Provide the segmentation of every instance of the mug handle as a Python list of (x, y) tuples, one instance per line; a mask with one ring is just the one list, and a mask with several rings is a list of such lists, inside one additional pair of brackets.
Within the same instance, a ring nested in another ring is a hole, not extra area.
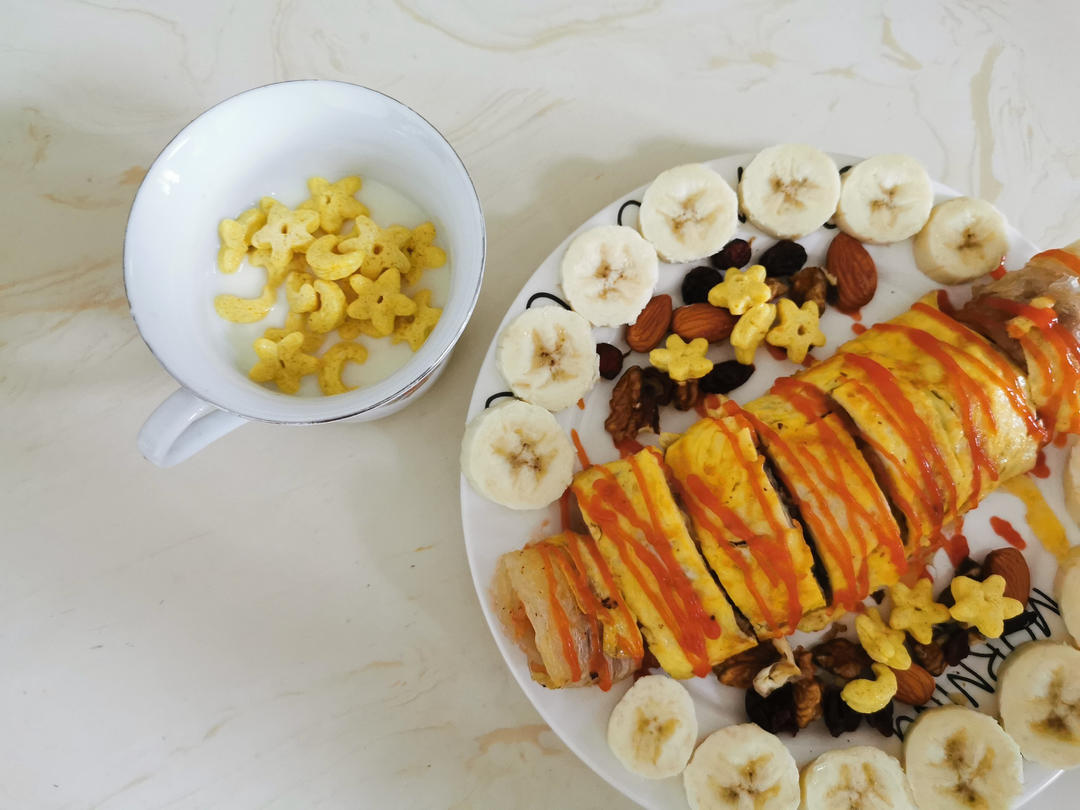
[(144, 457), (158, 467), (167, 468), (182, 462), (214, 441), (246, 423), (246, 419), (224, 411), (196, 396), (185, 388), (180, 388), (167, 398), (151, 415), (140, 430), (137, 441), (138, 448)]

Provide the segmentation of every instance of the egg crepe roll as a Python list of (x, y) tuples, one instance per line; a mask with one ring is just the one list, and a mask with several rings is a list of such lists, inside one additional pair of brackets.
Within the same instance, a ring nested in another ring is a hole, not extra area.
[(689, 515), (698, 545), (713, 572), (736, 607), (750, 622), (759, 640), (792, 634), (805, 613), (825, 606), (824, 596), (813, 574), (813, 557), (798, 524), (793, 523), (765, 469), (765, 459), (758, 452), (753, 427), (733, 402), (728, 401), (730, 415), (700, 420), (667, 449), (666, 460), (678, 485), (682, 504)]
[(665, 671), (677, 678), (707, 675), (713, 665), (757, 643), (756, 638), (739, 627), (734, 611), (707, 568), (689, 533), (669, 487), (660, 451), (649, 447), (625, 459), (591, 467), (575, 476), (572, 487), (583, 516), (620, 591), (638, 621), (649, 648)]
[(533, 679), (550, 689), (598, 683), (603, 690), (640, 669), (643, 657), (643, 642), (633, 616), (616, 589), (613, 577), (591, 537), (568, 531), (502, 556), (498, 562), (493, 592), (496, 612), (506, 630), (526, 654)]

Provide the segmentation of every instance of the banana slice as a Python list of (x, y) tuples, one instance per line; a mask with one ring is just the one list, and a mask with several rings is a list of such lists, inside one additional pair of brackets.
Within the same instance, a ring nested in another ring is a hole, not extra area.
[(736, 194), (729, 185), (718, 173), (701, 164), (686, 164), (662, 172), (647, 189), (642, 198), (639, 214), (639, 227), (643, 236), (650, 242), (664, 261), (675, 263), (695, 261), (716, 253), (733, 237), (737, 226), (738, 206)]
[(658, 277), (658, 258), (655, 248), (633, 229), (625, 226), (598, 226), (582, 233), (571, 242), (563, 258), (561, 269), (562, 288), (572, 308), (593, 324), (600, 326), (616, 326), (632, 323), (652, 296)]
[(499, 337), (496, 352), (497, 367), (515, 395), (524, 400), (552, 411), (559, 411), (574, 404), (590, 390), (599, 378), (599, 358), (588, 320), (580, 315), (557, 306), (545, 306), (528, 309), (508, 324)]
[(1074, 546), (1060, 563), (1055, 580), (1055, 593), (1066, 629), (1075, 642), (1080, 641), (1080, 546)]
[(698, 747), (683, 775), (688, 802), (692, 810), (741, 810), (752, 808), (756, 810), (796, 810), (800, 801), (799, 775), (795, 761), (782, 741), (753, 723), (726, 727), (710, 735)]
[(910, 728), (904, 742), (904, 764), (918, 807), (939, 810), (1007, 810), (1022, 789), (1023, 769), (1021, 754), (1017, 744), (992, 717), (961, 706), (945, 706), (924, 711)]
[(841, 181), (836, 164), (827, 154), (812, 146), (800, 144), (784, 144), (770, 147), (759, 152), (743, 172), (738, 189), (741, 208), (749, 221), (764, 232), (780, 239), (797, 239), (820, 228), (835, 212), (840, 195)]
[(901, 154), (885, 154), (872, 157), (859, 163), (843, 175), (841, 191), (835, 217), (836, 224), (845, 232), (861, 241), (876, 244), (888, 244), (906, 239), (917, 233), (927, 222), (934, 199), (932, 184), (924, 167), (913, 157)]
[(1080, 650), (1055, 642), (1041, 641), (1024, 644), (1011, 654), (1002, 668), (999, 703), (1004, 729), (1018, 744), (1024, 757), (1056, 768), (1069, 768), (1080, 765)]
[(914, 258), (919, 269), (932, 280), (944, 284), (958, 284), (983, 276), (996, 268), (1009, 249), (1004, 217), (989, 203), (975, 198), (961, 197), (946, 201), (934, 207), (924, 227), (918, 232), (913, 241)]
[(487, 409), (476, 416), (467, 427), (462, 441), (461, 464), (463, 474), (477, 492), (495, 502), (512, 509), (532, 509), (546, 506), (559, 498), (571, 482), (575, 454), (570, 440), (550, 412), (539, 406), (516, 400), (508, 400)]
[(677, 775), (685, 768), (695, 745), (698, 728), (693, 701), (685, 687), (669, 677), (661, 675), (651, 675), (640, 678), (625, 694), (617, 704), (610, 717), (607, 733), (608, 744), (615, 755), (629, 771), (648, 779), (662, 779)]
[(898, 760), (879, 749), (869, 746), (859, 746), (851, 748), (832, 750), (821, 755), (804, 769), (801, 777), (803, 810), (849, 810), (854, 807), (863, 810), (917, 810), (909, 782)]
[[(1080, 450), (1077, 442), (1074, 440), (1068, 452), (1064, 474), (1064, 491), (1067, 510), (1074, 523), (1080, 526)], [(1080, 625), (1076, 628), (1080, 631)]]

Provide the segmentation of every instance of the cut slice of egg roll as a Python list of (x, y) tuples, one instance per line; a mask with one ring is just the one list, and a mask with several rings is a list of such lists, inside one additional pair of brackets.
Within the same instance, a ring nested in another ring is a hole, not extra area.
[(1034, 256), (1023, 269), (976, 287), (973, 298), (956, 313), (956, 318), (986, 337), (1025, 369), (1032, 402), (1050, 436), (1061, 433), (1080, 433), (1080, 245), (1079, 241), (1065, 248), (1048, 250)]
[(597, 684), (604, 690), (641, 668), (644, 644), (632, 613), (619, 595), (611, 572), (591, 537), (565, 532), (500, 557), (493, 589), (495, 610), (507, 632), (526, 654), (533, 679), (550, 689)]
[(830, 413), (826, 399), (814, 387), (792, 378), (780, 378), (770, 394), (749, 402), (744, 409), (756, 428), (765, 452), (792, 501), (792, 506), (827, 578), (831, 610), (819, 615), (808, 615), (802, 629), (814, 629), (816, 618), (818, 625), (852, 608), (874, 590), (896, 583), (908, 564), (900, 531), (887, 499), (879, 487), (842, 414)]
[(621, 594), (636, 617), (650, 649), (663, 669), (676, 678), (707, 675), (713, 665), (757, 643), (756, 637), (739, 627), (734, 611), (707, 568), (689, 533), (669, 486), (660, 451), (649, 447), (627, 458), (589, 468), (575, 476), (572, 487), (580, 509)]
[(765, 468), (765, 459), (758, 452), (753, 428), (735, 404), (728, 400), (729, 414), (700, 420), (667, 449), (666, 461), (677, 483), (681, 501), (692, 522), (692, 528), (702, 554), (735, 606), (750, 622), (759, 639), (775, 638), (793, 633), (805, 613), (825, 607), (824, 595), (813, 574), (813, 557), (799, 526), (793, 523)]

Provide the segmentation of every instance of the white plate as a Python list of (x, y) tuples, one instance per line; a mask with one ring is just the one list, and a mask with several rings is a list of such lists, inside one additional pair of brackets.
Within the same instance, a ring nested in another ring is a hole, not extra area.
[[(517, 513), (478, 496), (462, 477), (461, 483), (462, 515), (466, 548), (475, 584), (485, 616), (503, 656), (519, 684), (553, 731), (590, 767), (625, 795), (651, 810), (687, 807), (680, 777), (652, 782), (628, 773), (611, 754), (605, 739), (608, 714), (631, 682), (618, 683), (606, 694), (596, 687), (548, 691), (531, 680), (524, 655), (505, 634), (491, 608), (490, 585), (499, 555), (559, 530), (558, 507)], [(1064, 638), (1064, 631), (1051, 598), (1056, 560), (1042, 548), (1027, 527), (1023, 506), (1011, 494), (993, 493), (965, 518), (965, 533), (976, 561), (989, 549), (1005, 544), (989, 527), (989, 517), (996, 514), (1011, 522), (1029, 543), (1025, 553), (1032, 570), (1033, 603), (1047, 619), (1045, 624), (977, 648), (960, 667), (950, 668), (938, 681), (937, 699), (948, 703), (947, 693), (965, 692), (985, 711), (994, 713), (996, 672), (1009, 647), (1034, 637)], [(879, 286), (874, 300), (862, 310), (862, 322), (868, 325), (896, 316), (936, 286), (916, 269), (909, 242), (888, 246), (867, 246), (879, 269)], [(636, 226), (636, 206), (625, 203), (641, 199), (644, 186), (620, 198), (581, 225), (535, 271), (506, 313), (499, 331), (539, 292), (560, 297), (559, 264), (568, 242), (583, 229), (617, 223)], [(586, 409), (570, 408), (556, 416), (566, 430), (576, 429), (591, 460), (596, 464), (619, 457), (603, 427), (613, 382), (601, 380), (586, 398)], [(746, 721), (742, 691), (721, 685), (712, 675), (684, 682), (694, 698), (702, 738), (725, 725)], [(864, 728), (834, 740), (820, 720), (794, 737), (781, 736), (801, 766), (827, 749), (867, 743), (899, 756), (900, 740)], [(755, 375), (733, 395), (742, 404), (764, 393), (776, 377), (794, 373), (799, 367), (759, 350)], [(469, 409), (469, 419), (485, 407), (489, 398), (508, 388), (496, 370), (494, 339), (480, 370)], [(828, 344), (814, 352), (823, 360), (853, 336), (851, 318), (830, 307), (820, 321)], [(1050, 505), (1060, 515), (1065, 515), (1061, 478), (1063, 451), (1047, 447), (1046, 456), (1053, 475), (1038, 483)], [(662, 265), (657, 293), (670, 293), (676, 305), (682, 302), (679, 286), (687, 270), (696, 265)], [(1028, 763), (1025, 769), (1025, 791), (1019, 805), (1033, 797), (1061, 773)], [(822, 229), (798, 241), (808, 250), (808, 263), (821, 265), (835, 230)], [(1011, 269), (1021, 268), (1036, 248), (1010, 227), (1010, 250), (1005, 263)], [(754, 155), (737, 155), (708, 162), (735, 187), (738, 170)], [(699, 417), (667, 408), (660, 419), (664, 430), (683, 430)], [(736, 235), (752, 241), (754, 258), (775, 241), (745, 223)], [(621, 329), (596, 328), (595, 339), (626, 347)], [(941, 587), (953, 569), (942, 551), (934, 563)], [(730, 359), (730, 346), (711, 346), (710, 357), (715, 360)], [(938, 201), (960, 195), (942, 184), (934, 184)], [(897, 722), (902, 730), (914, 716), (914, 712), (897, 710)], [(856, 163), (858, 158), (833, 154), (839, 167)], [(648, 363), (644, 355), (630, 354), (625, 366)], [(559, 305), (541, 297), (533, 305)], [(1080, 540), (1068, 525), (1071, 543)]]

